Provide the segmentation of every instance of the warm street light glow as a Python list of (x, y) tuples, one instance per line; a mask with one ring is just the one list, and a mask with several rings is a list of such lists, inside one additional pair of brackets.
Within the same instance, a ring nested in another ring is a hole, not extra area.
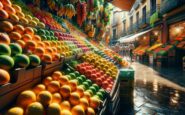
[(180, 27), (176, 27), (175, 29), (176, 33), (178, 33), (182, 30), (181, 29)]
[(155, 31), (154, 34), (156, 37), (158, 35), (158, 31)]

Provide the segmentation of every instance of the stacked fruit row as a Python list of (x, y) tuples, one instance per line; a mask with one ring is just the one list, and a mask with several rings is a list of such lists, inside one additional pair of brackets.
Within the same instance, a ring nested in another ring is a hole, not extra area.
[(95, 83), (97, 84), (104, 89), (109, 92), (111, 91), (114, 83), (114, 79), (106, 74), (105, 73), (104, 71), (100, 70), (91, 64), (86, 62), (79, 64), (76, 66), (76, 70), (80, 72), (80, 73), (84, 75), (89, 79), (90, 79)]
[(113, 63), (98, 55), (92, 52), (91, 53), (87, 53), (85, 54), (81, 57), (83, 61), (84, 61), (89, 63), (100, 70), (102, 70), (106, 75), (110, 76), (114, 79), (116, 79), (118, 73), (118, 69)]
[(24, 91), (17, 97), (16, 106), (17, 107), (10, 108), (7, 112), (8, 115), (18, 113), (16, 114), (23, 115), (45, 115), (43, 114), (52, 115), (95, 115), (96, 111), (101, 104), (101, 102), (100, 97), (103, 101), (103, 99), (105, 95), (105, 91), (104, 90), (99, 88), (96, 84), (92, 84), (91, 80), (87, 80), (84, 76), (79, 74), (78, 72), (70, 73), (67, 75), (62, 74), (60, 71), (55, 71), (52, 75), (45, 78), (42, 83), (37, 85), (33, 88), (29, 90)]
[(22, 8), (19, 6), (15, 4), (12, 4), (10, 0), (4, 0), (0, 1), (0, 18), (3, 19), (10, 19), (15, 22), (20, 22), (24, 24), (28, 24), (34, 27), (37, 26), (43, 28), (45, 28), (45, 24), (39, 21), (39, 19), (28, 14), (24, 14), (22, 11)]

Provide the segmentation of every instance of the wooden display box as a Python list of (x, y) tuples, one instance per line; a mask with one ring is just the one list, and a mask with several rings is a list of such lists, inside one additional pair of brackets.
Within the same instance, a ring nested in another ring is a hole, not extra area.
[(11, 82), (7, 84), (0, 86), (0, 96), (1, 96), (11, 91), (12, 91), (17, 88), (21, 86), (25, 83), (29, 82), (37, 78), (40, 78), (41, 76), (42, 66), (41, 65), (34, 68), (26, 69), (22, 68), (14, 69), (16, 70), (12, 71), (11, 76)]
[(36, 77), (38, 78), (35, 78), (31, 80), (24, 82), (22, 82), (17, 88), (16, 83), (14, 84), (8, 84), (6, 88), (3, 90), (8, 90), (7, 92), (2, 94), (1, 96), (0, 94), (0, 114), (2, 110), (3, 111), (4, 111), (8, 109), (9, 106), (10, 108), (12, 104), (13, 105), (15, 103), (16, 99), (17, 96), (23, 91), (31, 88), (40, 82), (41, 82), (41, 77)]
[(42, 71), (42, 75), (43, 77), (47, 77), (48, 75), (52, 75), (50, 74), (57, 70), (60, 70), (62, 66), (64, 61), (64, 57), (61, 57), (60, 61), (56, 61), (51, 63), (42, 63), (43, 67)]

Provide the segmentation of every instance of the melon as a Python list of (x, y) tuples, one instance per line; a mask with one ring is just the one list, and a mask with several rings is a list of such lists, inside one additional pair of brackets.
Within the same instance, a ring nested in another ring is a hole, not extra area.
[(69, 101), (64, 101), (60, 103), (61, 109), (64, 110), (70, 110), (71, 109), (71, 105), (70, 105)]
[(93, 108), (89, 107), (88, 107), (86, 111), (86, 114), (89, 115), (96, 115), (96, 114)]
[(80, 96), (77, 92), (73, 92), (73, 94), (72, 92), (69, 98), (70, 103), (73, 105), (78, 105), (80, 102)]
[(7, 32), (11, 32), (13, 30), (13, 26), (11, 22), (7, 21), (2, 21), (1, 23), (0, 21), (0, 26), (2, 31)]
[(12, 4), (12, 6), (15, 10), (17, 12), (21, 12), (22, 11), (21, 7), (15, 4)]
[(11, 67), (12, 69), (14, 65), (14, 61), (12, 57), (5, 55), (0, 55), (0, 68), (7, 70), (11, 69)]
[(6, 70), (0, 69), (0, 85), (2, 85), (7, 84), (10, 80), (10, 76), (8, 72)]
[(52, 61), (52, 56), (48, 54), (44, 54), (42, 57), (42, 61), (46, 63), (51, 63)]
[(24, 68), (29, 66), (30, 62), (29, 57), (23, 54), (17, 54), (14, 58), (15, 66), (18, 67)]
[(53, 103), (49, 104), (47, 112), (47, 115), (61, 115), (61, 108), (59, 104), (57, 103)]
[(37, 43), (34, 41), (30, 40), (29, 39), (26, 43), (25, 49), (32, 51), (34, 51), (37, 46)]
[(19, 17), (15, 14), (9, 14), (9, 18), (13, 21), (15, 22), (19, 22)]
[(62, 110), (61, 113), (61, 115), (72, 115), (72, 113), (68, 110)]
[(85, 112), (82, 106), (81, 105), (77, 105), (73, 107), (71, 111), (72, 115), (85, 115)]
[(12, 43), (9, 45), (11, 49), (11, 56), (16, 56), (14, 55), (21, 54), (22, 53), (22, 49), (20, 45), (16, 43)]
[(11, 108), (7, 111), (6, 115), (24, 115), (24, 110), (20, 107), (12, 107), (14, 108)]
[(61, 95), (65, 98), (69, 97), (71, 92), (71, 90), (70, 86), (66, 85), (63, 85), (60, 89), (59, 91)]
[(41, 62), (40, 58), (36, 55), (29, 55), (30, 65), (34, 67), (39, 66)]
[(60, 103), (62, 101), (62, 97), (61, 97), (60, 93), (54, 93), (52, 96), (52, 103)]
[(17, 105), (21, 107), (25, 108), (30, 104), (36, 101), (36, 96), (34, 92), (30, 90), (28, 90), (21, 92), (22, 93), (18, 96), (17, 101)]
[(52, 93), (58, 92), (60, 87), (60, 83), (57, 81), (51, 81), (47, 86), (47, 90), (51, 92)]
[(9, 35), (10, 39), (16, 41), (21, 39), (21, 34), (17, 32), (11, 32)]
[(45, 35), (45, 30), (43, 29), (39, 29), (37, 33), (40, 35)]
[(36, 47), (33, 53), (41, 58), (43, 58), (41, 57), (45, 54), (45, 50), (41, 47)]
[(27, 108), (26, 111), (26, 115), (44, 115), (45, 113), (44, 108), (42, 104), (38, 102), (33, 102), (35, 103), (31, 103)]
[(44, 84), (40, 84), (36, 85), (33, 89), (34, 93), (37, 94), (38, 94), (42, 91), (46, 90), (46, 88)]
[(62, 75), (63, 74), (59, 71), (55, 71), (52, 75), (52, 77), (54, 80), (58, 80)]
[(11, 54), (11, 50), (9, 46), (5, 44), (1, 43), (0, 44), (0, 55), (6, 55), (10, 56)]
[(30, 40), (32, 40), (32, 36), (28, 34), (24, 34), (22, 37), (22, 40), (26, 42)]
[(13, 30), (21, 34), (22, 35), (23, 34), (25, 29), (24, 28), (22, 25), (15, 25)]
[(28, 34), (32, 36), (33, 34), (34, 36), (34, 30), (30, 27), (26, 27), (24, 31), (26, 35), (27, 34)]
[(51, 79), (53, 78), (49, 76), (47, 77), (43, 80), (43, 84), (47, 86), (53, 79)]
[(12, 6), (4, 5), (3, 9), (9, 14), (15, 14), (16, 13), (14, 8)]
[(25, 42), (22, 40), (18, 40), (15, 42), (21, 46), (21, 48), (23, 48), (25, 47)]
[(43, 104), (45, 106), (50, 104), (52, 100), (52, 94), (48, 91), (41, 91), (38, 95), (37, 99), (38, 98), (37, 100)]
[(8, 19), (9, 17), (9, 15), (5, 10), (1, 9), (0, 10), (0, 18), (4, 19)]

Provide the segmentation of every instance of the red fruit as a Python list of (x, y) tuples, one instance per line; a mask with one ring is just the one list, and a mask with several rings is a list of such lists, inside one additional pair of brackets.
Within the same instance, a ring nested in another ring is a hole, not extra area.
[(109, 84), (107, 81), (103, 81), (103, 87), (107, 87)]

